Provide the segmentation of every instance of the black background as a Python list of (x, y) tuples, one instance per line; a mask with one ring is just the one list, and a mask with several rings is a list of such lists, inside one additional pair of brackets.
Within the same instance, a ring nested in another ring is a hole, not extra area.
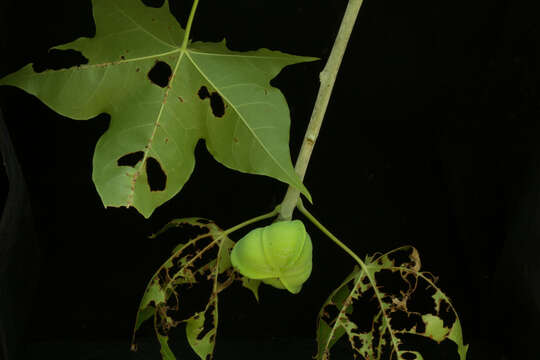
[[(486, 0), (442, 2), (430, 1), (365, 0), (347, 51), (305, 181), (314, 199), (313, 214), (362, 257), (410, 243), (420, 250), (424, 269), (440, 275), (440, 285), (452, 299), (461, 317), (466, 343), (471, 343), (468, 359), (527, 359), (538, 359), (536, 338), (540, 330), (540, 183), (539, 14), (532, 1)], [(199, 216), (210, 218), (225, 228), (270, 210), (279, 203), (287, 187), (266, 177), (236, 173), (213, 161), (202, 142), (198, 144), (196, 170), (181, 192), (146, 220), (133, 209), (104, 209), (91, 180), (91, 162), (95, 143), (108, 126), (109, 116), (101, 115), (87, 122), (65, 119), (20, 89), (1, 87), (0, 103), (29, 187), (41, 256), (37, 290), (29, 308), (24, 309), (29, 318), (25, 338), (26, 344), (59, 343), (64, 350), (76, 342), (99, 344), (117, 342), (127, 349), (138, 303), (147, 281), (171, 249), (171, 243), (146, 238), (172, 218)], [(347, 1), (283, 0), (201, 0), (192, 31), (193, 40), (219, 41), (226, 37), (229, 48), (243, 51), (264, 47), (295, 54), (320, 57), (322, 61), (287, 67), (272, 83), (283, 91), (291, 109), (291, 155), (296, 158), (318, 89), (318, 75), (332, 46)], [(297, 296), (265, 286), (260, 288), (261, 304), (257, 304), (250, 292), (235, 283), (221, 298), (217, 359), (229, 357), (226, 343), (245, 345), (234, 353), (237, 358), (294, 353), (296, 347), (287, 340), (314, 338), (316, 314), (324, 300), (352, 268), (354, 262), (313, 227), (309, 226), (314, 245), (314, 272)], [(0, 78), (30, 62), (47, 65), (55, 62), (46, 53), (50, 47), (94, 34), (90, 1), (4, 1), (0, 3), (1, 44)], [(192, 1), (172, 0), (171, 9), (184, 27)], [(287, 353), (274, 344), (263, 349), (249, 346), (250, 342), (280, 338), (291, 348)], [(91, 359), (113, 359), (104, 350)], [(153, 340), (150, 325), (141, 334)], [(160, 358), (157, 349), (147, 358)], [(426, 359), (447, 358), (439, 354)]]

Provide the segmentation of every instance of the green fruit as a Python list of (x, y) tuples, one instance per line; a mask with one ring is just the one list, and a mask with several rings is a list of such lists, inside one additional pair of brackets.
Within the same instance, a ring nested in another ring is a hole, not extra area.
[(299, 220), (277, 222), (265, 227), (254, 229), (236, 243), (231, 253), (231, 264), (246, 278), (261, 280), (265, 283), (280, 289), (286, 289), (294, 294), (300, 292), (302, 285), (310, 276), (312, 269), (312, 245), (310, 237), (307, 233), (303, 223)]

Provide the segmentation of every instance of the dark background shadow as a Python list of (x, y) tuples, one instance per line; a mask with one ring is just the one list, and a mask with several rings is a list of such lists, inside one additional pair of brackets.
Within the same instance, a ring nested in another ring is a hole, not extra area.
[[(537, 359), (536, 338), (540, 331), (540, 165), (539, 32), (538, 17), (532, 1), (425, 1), (365, 0), (339, 76), (305, 182), (314, 198), (313, 213), (361, 256), (411, 243), (420, 250), (424, 268), (440, 276), (440, 286), (451, 297), (463, 321), (465, 341), (470, 344), (469, 359)], [(280, 202), (286, 187), (269, 178), (235, 173), (214, 161), (200, 142), (196, 150), (197, 165), (191, 178), (179, 195), (161, 207), (147, 221), (133, 209), (104, 209), (91, 180), (91, 161), (95, 144), (110, 122), (107, 114), (88, 121), (75, 121), (59, 116), (35, 98), (15, 88), (0, 87), (0, 103), (28, 187), (42, 262), (32, 305), (17, 310), (30, 316), (19, 356), (81, 359), (160, 358), (150, 326), (141, 332), (149, 341), (136, 358), (127, 351), (138, 302), (148, 280), (171, 249), (171, 243), (146, 238), (170, 219), (189, 216), (209, 217), (225, 228), (273, 208)], [(314, 353), (315, 318), (325, 298), (351, 270), (354, 262), (310, 225), (314, 248), (314, 273), (296, 297), (269, 287), (260, 287), (261, 303), (257, 304), (250, 293), (236, 284), (221, 297), (217, 359), (262, 357), (306, 358)], [(327, 58), (347, 1), (283, 0), (245, 0), (231, 1), (201, 0), (192, 35), (195, 40), (220, 41), (225, 36), (230, 49), (243, 51), (264, 47), (301, 55)], [(94, 33), (90, 1), (4, 1), (0, 3), (0, 78), (32, 61), (47, 65), (60, 61), (47, 55), (48, 48)], [(325, 61), (287, 67), (272, 83), (283, 91), (291, 108), (291, 154), (295, 160), (318, 88), (318, 75)], [(177, 0), (170, 7), (184, 25), (191, 1)], [(180, 348), (191, 358), (180, 330), (176, 334)], [(30, 259), (19, 254), (21, 263)], [(36, 277), (29, 272), (27, 282)]]

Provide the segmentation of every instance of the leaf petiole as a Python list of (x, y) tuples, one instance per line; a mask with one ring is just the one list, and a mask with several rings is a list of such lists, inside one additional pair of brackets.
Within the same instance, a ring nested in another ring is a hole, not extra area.
[(234, 226), (228, 229), (223, 232), (223, 235), (227, 235), (253, 223), (261, 221), (275, 216), (279, 213), (280, 209), (280, 205), (279, 205), (274, 208), (274, 210), (265, 214), (252, 218)]
[(298, 200), (297, 206), (298, 210), (307, 218), (322, 232), (340, 247), (358, 263), (361, 267), (367, 274), (367, 268), (364, 262), (349, 248), (343, 243), (327, 229), (305, 208), (301, 199)]

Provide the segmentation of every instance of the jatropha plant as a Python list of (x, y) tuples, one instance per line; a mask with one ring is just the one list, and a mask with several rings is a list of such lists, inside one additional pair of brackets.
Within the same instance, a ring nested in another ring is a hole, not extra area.
[[(323, 303), (317, 318), (317, 359), (329, 359), (332, 346), (343, 336), (348, 338), (355, 356), (364, 359), (423, 359), (422, 354), (404, 341), (404, 335), (427, 337), (437, 342), (452, 341), (461, 360), (465, 359), (468, 346), (463, 343), (460, 321), (449, 299), (436, 285), (435, 276), (421, 270), (419, 253), (413, 246), (406, 246), (362, 259), (326, 229), (304, 206), (300, 193), (311, 203), (311, 195), (302, 182), (324, 115), (338, 70), (362, 1), (350, 0), (329, 58), (320, 76), (320, 90), (296, 165), (292, 165), (289, 152), (289, 110), (283, 94), (269, 83), (285, 66), (318, 59), (263, 49), (244, 52), (230, 51), (224, 42), (191, 42), (190, 33), (199, 0), (194, 1), (184, 30), (169, 12), (167, 2), (160, 8), (149, 8), (139, 0), (92, 0), (96, 32), (94, 38), (81, 38), (53, 49), (78, 51), (87, 59), (86, 63), (65, 69), (36, 72), (31, 64), (1, 79), (0, 85), (16, 86), (35, 96), (58, 113), (77, 120), (86, 120), (103, 113), (111, 114), (111, 124), (96, 145), (93, 161), (93, 180), (104, 206), (133, 207), (148, 219), (154, 210), (177, 194), (191, 175), (195, 164), (194, 147), (201, 138), (215, 159), (229, 168), (242, 172), (269, 176), (290, 185), (282, 203), (272, 211), (223, 230), (214, 221), (197, 217), (171, 220), (156, 236), (173, 227), (189, 226), (201, 229), (201, 234), (177, 246), (150, 279), (136, 315), (132, 349), (136, 350), (136, 333), (145, 321), (152, 319), (163, 359), (176, 359), (168, 344), (170, 329), (184, 322), (189, 344), (202, 360), (212, 358), (217, 335), (219, 294), (238, 280), (258, 297), (260, 283), (297, 294), (312, 272), (312, 242), (302, 220), (292, 218), (294, 208), (353, 258), (357, 265)], [(182, 290), (204, 281), (211, 280), (211, 293), (205, 308), (182, 319), (174, 319)], [(376, 302), (378, 310), (367, 328), (358, 326), (353, 315), (363, 310), (355, 306), (361, 297)], [(431, 288), (432, 310), (422, 313), (409, 308), (410, 301), (418, 288)], [(400, 291), (392, 291), (376, 282), (380, 273), (396, 274), (403, 284)], [(272, 225), (254, 229), (236, 242), (230, 237), (236, 230), (272, 217)], [(153, 182), (147, 174), (150, 167), (157, 168), (165, 179), (164, 184)], [(414, 321), (414, 327), (398, 327), (393, 319), (403, 315)], [(168, 73), (167, 81), (153, 81), (151, 74), (159, 70)]]

